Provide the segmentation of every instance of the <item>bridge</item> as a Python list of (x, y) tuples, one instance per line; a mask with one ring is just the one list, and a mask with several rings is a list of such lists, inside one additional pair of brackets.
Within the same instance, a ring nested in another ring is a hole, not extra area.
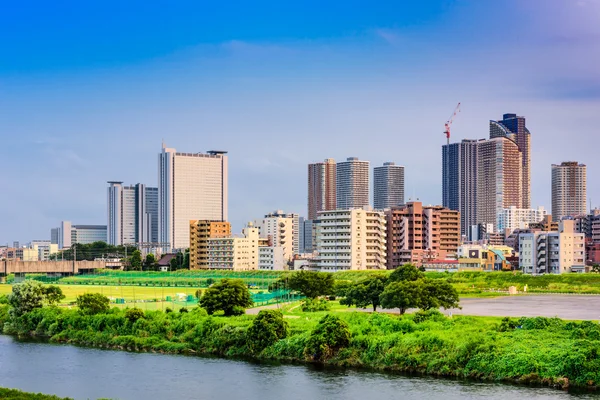
[(67, 275), (74, 275), (83, 272), (90, 272), (97, 269), (103, 269), (107, 264), (103, 261), (16, 261), (6, 260), (0, 262), (0, 280), (10, 274), (14, 274), (19, 277), (23, 277), (28, 273), (56, 274)]

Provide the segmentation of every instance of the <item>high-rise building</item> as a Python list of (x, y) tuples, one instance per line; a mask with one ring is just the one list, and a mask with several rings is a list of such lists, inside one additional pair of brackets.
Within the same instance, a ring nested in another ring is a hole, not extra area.
[(344, 162), (338, 162), (336, 168), (336, 209), (364, 208), (369, 206), (369, 161), (361, 161), (355, 157), (350, 157)]
[(336, 164), (334, 159), (327, 159), (323, 162), (310, 164), (308, 166), (308, 219), (312, 220), (316, 219), (318, 211), (331, 210), (336, 209)]
[(139, 184), (123, 187), (122, 182), (110, 181), (107, 190), (107, 238), (109, 244), (116, 245), (143, 243), (158, 243), (158, 189)]
[(505, 233), (507, 237), (514, 231), (518, 229), (528, 229), (530, 224), (537, 223), (543, 220), (547, 213), (545, 209), (541, 206), (536, 209), (526, 209), (518, 208), (515, 206), (511, 206), (500, 211), (497, 217), (497, 231), (500, 233)]
[(587, 213), (587, 186), (586, 165), (580, 164), (576, 162), (564, 162), (559, 165), (552, 164), (552, 217), (557, 221), (567, 216), (575, 216)]
[(206, 154), (200, 153), (181, 153), (172, 148), (166, 148), (163, 143), (162, 151), (159, 155), (159, 219), (158, 223), (159, 233), (159, 241), (163, 243), (165, 248), (174, 249), (183, 249), (189, 247), (190, 243), (189, 228), (189, 220), (206, 220), (227, 221), (228, 185), (228, 158), (225, 151), (210, 151)]
[(71, 234), (71, 244), (90, 244), (96, 242), (107, 242), (107, 225), (72, 225)]
[(442, 187), (443, 195), (443, 206), (460, 212), (461, 224), (461, 234), (467, 236), (470, 226), (476, 225), (477, 215), (477, 182), (478, 160), (478, 145), (483, 140), (463, 140), (462, 142), (449, 144), (442, 147), (443, 167)]
[(214, 238), (226, 238), (231, 236), (231, 227), (229, 222), (201, 220), (192, 220), (190, 223), (190, 268), (195, 269), (206, 269), (209, 267), (208, 248), (209, 239)]
[(338, 209), (319, 212), (316, 224), (316, 246), (317, 254), (313, 260), (313, 266), (323, 271), (382, 269), (386, 269), (386, 247), (385, 230), (386, 222), (383, 212), (358, 209), (345, 210)]
[(444, 259), (450, 254), (455, 254), (460, 243), (460, 217), (458, 211), (439, 206), (423, 206), (421, 202), (409, 202), (404, 205), (386, 210), (387, 228), (387, 265), (390, 270), (407, 263), (412, 263), (419, 266), (423, 263), (432, 260)]
[(299, 232), (300, 240), (300, 247), (299, 252), (300, 254), (311, 253), (313, 252), (314, 234), (314, 220), (306, 219), (300, 217), (300, 228)]
[(482, 141), (478, 145), (477, 212), (477, 224), (493, 224), (494, 233), (497, 229), (497, 216), (504, 209), (513, 206), (520, 208), (530, 208), (524, 206), (522, 191), (522, 156), (517, 144), (508, 137), (496, 137), (490, 140)]
[(61, 221), (60, 227), (52, 228), (51, 231), (51, 244), (57, 244), (59, 249), (65, 249), (71, 247), (72, 227), (70, 221)]
[(521, 208), (527, 209), (531, 207), (531, 137), (530, 132), (526, 126), (526, 118), (515, 114), (504, 114), (502, 120), (498, 121), (490, 121), (490, 139), (498, 137), (507, 137), (517, 144), (522, 156), (521, 161), (521, 171), (522, 177), (521, 181), (522, 187), (521, 191), (522, 195), (522, 203)]
[(404, 178), (404, 167), (396, 165), (394, 162), (385, 162), (382, 166), (374, 168), (374, 208), (380, 210), (404, 204), (405, 183)]

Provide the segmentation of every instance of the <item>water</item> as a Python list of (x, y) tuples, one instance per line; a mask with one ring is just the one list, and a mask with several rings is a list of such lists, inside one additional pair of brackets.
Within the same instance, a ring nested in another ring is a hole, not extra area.
[(503, 399), (520, 398), (535, 399), (600, 398), (597, 394), (572, 394), (548, 388), (533, 388), (500, 384), (486, 384), (442, 379), (401, 376), (358, 371), (343, 371), (291, 365), (268, 365), (210, 358), (119, 352), (41, 343), (19, 342), (10, 337), (0, 335), (0, 386), (81, 399), (94, 399), (101, 397), (126, 400), (135, 399), (149, 400), (156, 399), (214, 399), (305, 400), (326, 399), (336, 400), (405, 399)]

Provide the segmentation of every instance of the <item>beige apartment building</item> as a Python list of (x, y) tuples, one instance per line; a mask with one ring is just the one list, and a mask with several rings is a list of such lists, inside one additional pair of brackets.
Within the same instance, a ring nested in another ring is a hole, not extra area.
[(229, 222), (204, 220), (203, 220), (192, 220), (190, 223), (190, 268), (195, 269), (209, 269), (208, 246), (208, 240), (212, 238), (226, 238), (231, 236), (231, 226)]
[(460, 231), (460, 212), (440, 206), (423, 206), (421, 202), (410, 202), (405, 205), (398, 207), (394, 207), (385, 211), (387, 223), (387, 265), (390, 270), (407, 263), (412, 263), (419, 266), (428, 261), (444, 259), (450, 255), (455, 254), (460, 243), (461, 236)]
[(575, 162), (564, 162), (559, 165), (552, 164), (552, 214), (555, 221), (559, 221), (562, 217), (583, 215), (587, 213), (587, 170), (586, 165)]
[(316, 244), (317, 254), (311, 262), (312, 267), (325, 271), (386, 269), (386, 260), (385, 217), (383, 212), (360, 209), (350, 209), (348, 210), (332, 210), (319, 212), (316, 227)]
[(250, 223), (242, 231), (242, 235), (238, 237), (212, 238), (208, 238), (208, 269), (218, 269), (239, 271), (258, 270), (259, 266), (259, 236), (258, 229)]
[(308, 220), (316, 220), (318, 211), (331, 210), (336, 209), (336, 164), (334, 159), (327, 159), (323, 162), (310, 164), (308, 166)]

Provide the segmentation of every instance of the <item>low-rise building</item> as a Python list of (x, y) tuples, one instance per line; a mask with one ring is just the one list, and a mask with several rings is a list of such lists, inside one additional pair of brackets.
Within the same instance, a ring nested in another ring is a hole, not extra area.
[(208, 254), (208, 240), (212, 238), (226, 238), (231, 236), (231, 227), (230, 222), (205, 220), (190, 220), (190, 268), (195, 269), (209, 269)]
[(286, 260), (284, 256), (284, 248), (279, 246), (278, 247), (272, 246), (267, 246), (263, 245), (258, 247), (259, 255), (259, 270), (263, 270), (280, 271), (285, 270), (287, 265)]
[(251, 222), (242, 231), (242, 235), (238, 237), (216, 238), (208, 238), (208, 269), (219, 269), (239, 271), (257, 270), (259, 266), (259, 237), (258, 228), (254, 227)]
[(460, 247), (457, 253), (459, 266), (458, 271), (494, 271), (511, 270), (511, 265), (509, 258), (514, 255), (514, 250), (510, 246), (497, 245), (499, 246), (491, 245), (465, 244)]

